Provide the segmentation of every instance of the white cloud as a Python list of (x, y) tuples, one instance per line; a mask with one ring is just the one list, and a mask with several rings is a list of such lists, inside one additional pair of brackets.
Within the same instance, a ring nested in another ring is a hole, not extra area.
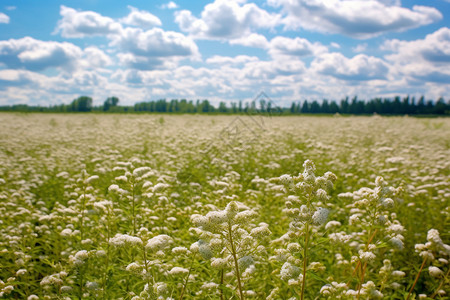
[(78, 47), (72, 44), (65, 42), (61, 43), (52, 41), (46, 42), (34, 39), (30, 37), (26, 37), (21, 39), (12, 39), (4, 41), (0, 41), (0, 63), (9, 68), (21, 68), (38, 71), (53, 67), (57, 67), (67, 69), (73, 69), (77, 59), (81, 58), (82, 54), (82, 50)]
[(131, 11), (127, 17), (120, 19), (120, 22), (124, 24), (141, 27), (146, 28), (146, 27), (161, 26), (162, 24), (161, 20), (159, 18), (147, 11), (140, 10), (134, 7), (130, 6), (127, 7), (131, 10)]
[[(199, 59), (200, 55), (197, 46), (192, 39), (181, 33), (170, 31), (165, 31), (160, 28), (154, 27), (146, 31), (142, 27), (149, 27), (161, 25), (161, 21), (156, 17), (148, 12), (139, 10), (133, 7), (129, 6), (130, 14), (119, 21), (126, 25), (140, 26), (140, 27), (124, 27), (118, 22), (110, 18), (91, 11), (78, 11), (61, 5), (61, 12), (62, 19), (59, 21), (57, 29), (63, 37), (84, 37), (89, 36), (104, 35), (110, 40), (109, 47), (109, 52), (115, 52), (118, 59), (121, 64), (135, 69), (146, 70), (161, 68), (172, 68), (176, 67), (178, 61), (184, 58)], [(103, 57), (100, 61), (104, 61)]]
[(101, 50), (94, 46), (91, 46), (84, 49), (84, 54), (83, 58), (80, 62), (81, 66), (85, 69), (91, 69), (102, 68), (107, 66), (111, 66), (113, 63), (112, 59), (106, 54)]
[(334, 42), (332, 42), (331, 41), (330, 46), (337, 49), (340, 49), (341, 47), (338, 43)]
[(0, 23), (4, 23), (7, 24), (11, 21), (10, 20), (9, 16), (5, 14), (0, 12)]
[(179, 7), (175, 2), (171, 1), (167, 3), (162, 5), (161, 6), (162, 9), (175, 9)]
[(189, 10), (183, 10), (175, 13), (175, 21), (179, 26), (181, 30), (187, 32), (196, 38), (213, 39), (238, 39), (251, 34), (253, 29), (260, 28), (273, 28), (279, 24), (280, 19), (279, 15), (271, 14), (260, 8), (255, 3), (251, 3), (240, 5), (239, 1), (218, 0), (205, 6), (201, 14), (201, 18), (196, 18)]
[(228, 42), (232, 45), (240, 45), (248, 47), (260, 48), (264, 48), (268, 47), (268, 42), (265, 36), (259, 34), (253, 33), (249, 34), (251, 35), (240, 37), (242, 38), (234, 39), (233, 39)]
[(387, 41), (382, 45), (382, 50), (394, 52), (384, 57), (394, 66), (398, 76), (405, 76), (413, 80), (418, 80), (424, 82), (432, 82), (443, 83), (449, 85), (450, 79), (450, 28), (444, 27), (432, 33), (427, 35), (424, 39), (420, 39), (411, 41), (403, 41), (395, 39)]
[(206, 62), (208, 64), (216, 64), (220, 65), (229, 64), (235, 65), (239, 64), (243, 64), (252, 61), (258, 61), (259, 59), (255, 56), (240, 55), (233, 57), (215, 55), (215, 56), (212, 57), (207, 59)]
[(358, 53), (365, 52), (367, 50), (368, 44), (366, 43), (361, 43), (363, 44), (358, 44), (357, 46), (352, 48), (352, 51)]
[(316, 43), (312, 43), (305, 39), (298, 37), (294, 39), (280, 36), (277, 36), (270, 41), (269, 49), (269, 53), (273, 56), (283, 55), (303, 57), (306, 56), (317, 55), (328, 51), (328, 48), (317, 42)]
[(311, 69), (316, 72), (324, 75), (328, 75), (343, 80), (358, 81), (362, 81), (378, 79), (384, 79), (387, 77), (389, 69), (387, 64), (382, 59), (375, 57), (362, 54), (357, 55), (352, 58), (348, 58), (340, 53), (334, 52), (332, 53), (325, 53), (315, 59), (311, 64)]
[(84, 50), (70, 43), (66, 42), (43, 41), (34, 39), (30, 37), (26, 37), (21, 39), (12, 39), (4, 41), (0, 41), (0, 64), (8, 68), (17, 69), (25, 69), (33, 71), (42, 71), (51, 68), (56, 68), (65, 71), (71, 72), (77, 69), (82, 68), (86, 69), (99, 68), (112, 64), (111, 59), (101, 50), (95, 47), (89, 47)]
[(105, 36), (113, 34), (117, 34), (122, 30), (122, 26), (119, 23), (108, 17), (103, 16), (93, 11), (79, 11), (62, 5), (60, 8), (60, 14), (63, 18), (59, 21), (54, 33), (60, 32), (63, 37), (68, 38), (82, 38), (90, 36)]
[(332, 33), (343, 34), (351, 37), (364, 39), (373, 37), (389, 31), (401, 31), (429, 24), (442, 19), (442, 14), (436, 9), (431, 7), (414, 5), (412, 9), (400, 7), (398, 1), (353, 0), (268, 0), (269, 5), (280, 7), (285, 15), (283, 22), (288, 29), (292, 29), (303, 28), (309, 30), (327, 33)]
[(124, 28), (120, 35), (113, 36), (110, 45), (116, 47), (122, 52), (121, 57), (121, 61), (126, 63), (133, 68), (142, 69), (151, 69), (165, 64), (169, 58), (185, 58), (189, 57), (195, 59), (200, 57), (197, 45), (189, 38), (178, 32), (166, 31), (159, 28), (155, 28), (145, 31), (139, 28)]
[(23, 87), (33, 85), (35, 78), (41, 75), (28, 71), (24, 70), (16, 70), (6, 69), (4, 70), (0, 70), (0, 91), (5, 90), (10, 87)]

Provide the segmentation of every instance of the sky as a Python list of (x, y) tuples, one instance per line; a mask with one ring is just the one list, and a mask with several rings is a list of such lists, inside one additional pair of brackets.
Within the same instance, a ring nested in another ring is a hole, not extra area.
[(45, 106), (71, 102), (75, 98), (84, 95), (92, 97), (95, 105), (100, 105), (110, 96), (119, 97), (121, 105), (132, 105), (138, 102), (162, 99), (208, 99), (216, 105), (220, 102), (249, 101), (263, 91), (274, 101), (281, 105), (300, 100), (336, 100), (356, 96), (361, 99), (383, 97), (424, 95), (427, 99), (450, 98), (450, 0), (255, 0), (175, 1), (69, 0), (65, 1), (43, 0), (1, 0), (0, 5), (0, 105), (24, 104)]

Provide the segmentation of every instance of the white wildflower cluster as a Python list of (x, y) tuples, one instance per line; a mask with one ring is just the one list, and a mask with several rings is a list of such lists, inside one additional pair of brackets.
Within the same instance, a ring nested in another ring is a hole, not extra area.
[(352, 297), (358, 297), (358, 295), (360, 295), (368, 299), (382, 299), (384, 295), (377, 289), (375, 284), (373, 281), (369, 281), (366, 283), (364, 283), (359, 291), (357, 291), (350, 289), (344, 292), (344, 295)]
[(260, 243), (268, 240), (271, 234), (267, 223), (260, 223), (257, 227), (250, 222), (257, 216), (257, 212), (241, 205), (238, 202), (230, 201), (224, 210), (214, 211), (209, 212), (204, 216), (196, 214), (191, 216), (192, 223), (197, 227), (191, 230), (200, 236), (200, 240), (191, 245), (190, 251), (194, 253), (199, 253), (203, 258), (207, 260), (211, 259), (211, 267), (215, 269), (221, 269), (234, 268), (237, 264), (240, 274), (234, 274), (240, 277), (244, 271), (247, 275), (253, 272), (253, 270), (247, 270), (254, 265), (261, 255), (265, 255), (265, 248)]
[(66, 272), (62, 271), (61, 272), (46, 276), (40, 281), (40, 284), (43, 289), (52, 289), (50, 288), (55, 287), (59, 288), (63, 286), (64, 280), (67, 276), (68, 275)]
[(433, 278), (438, 279), (442, 279), (445, 275), (444, 268), (449, 268), (450, 246), (444, 243), (441, 238), (438, 230), (434, 229), (430, 229), (427, 234), (427, 242), (424, 244), (416, 244), (415, 249), (423, 259), (433, 264), (428, 267), (429, 275)]
[[(354, 228), (352, 233), (348, 234), (342, 233), (343, 236), (348, 237), (345, 241), (358, 254), (351, 257), (351, 264), (354, 265), (354, 271), (359, 276), (372, 270), (376, 272), (373, 268), (376, 264), (376, 260), (380, 252), (378, 247), (384, 243), (391, 245), (391, 252), (395, 249), (399, 250), (403, 249), (404, 232), (404, 228), (397, 219), (397, 214), (388, 212), (393, 208), (402, 190), (401, 188), (394, 188), (388, 185), (384, 179), (380, 176), (375, 179), (375, 188), (364, 187), (352, 193), (348, 192), (339, 194), (338, 197), (343, 201), (351, 201), (347, 206), (350, 210), (349, 225)], [(380, 277), (384, 285), (391, 285), (392, 288), (398, 288), (399, 285), (392, 274), (393, 268), (389, 259), (385, 259), (384, 264), (379, 271)], [(355, 291), (350, 289), (346, 292), (349, 296), (359, 294), (375, 299), (383, 297), (382, 293), (375, 289), (374, 283), (371, 281), (362, 284), (361, 288)], [(339, 241), (340, 234), (332, 233), (328, 237), (335, 241)], [(384, 251), (385, 247), (381, 247)]]
[(355, 224), (362, 222), (384, 225), (386, 227), (390, 225), (388, 214), (387, 212), (394, 207), (395, 203), (394, 199), (397, 199), (402, 191), (402, 188), (395, 188), (387, 185), (387, 182), (380, 176), (378, 176), (375, 181), (375, 188), (364, 187), (352, 193), (342, 193), (338, 195), (339, 198), (344, 199), (350, 199), (354, 202), (348, 206), (353, 212), (350, 216), (350, 224)]
[(140, 237), (133, 236), (126, 234), (119, 234), (119, 233), (109, 240), (109, 244), (116, 247), (127, 247), (142, 246), (143, 242)]
[(293, 192), (294, 194), (287, 197), (286, 203), (286, 208), (282, 211), (293, 219), (290, 225), (298, 229), (306, 223), (317, 225), (322, 225), (326, 223), (328, 217), (329, 211), (327, 208), (321, 207), (329, 201), (328, 191), (332, 189), (333, 185), (337, 178), (333, 173), (327, 172), (322, 176), (315, 176), (315, 164), (310, 160), (306, 160), (303, 165), (304, 171), (295, 177), (286, 174), (279, 177), (278, 180), (287, 187), (287, 190)]
[(154, 253), (161, 252), (162, 252), (167, 248), (169, 247), (172, 242), (172, 238), (168, 235), (162, 234), (149, 239), (145, 247), (147, 251), (148, 250)]
[(348, 287), (346, 283), (339, 283), (334, 281), (329, 284), (324, 285), (320, 290), (320, 295), (328, 299), (345, 299), (346, 297), (346, 292), (348, 289)]
[[(311, 240), (314, 233), (326, 223), (330, 210), (322, 206), (327, 206), (330, 198), (328, 193), (332, 188), (337, 178), (332, 172), (327, 172), (322, 176), (315, 176), (315, 164), (310, 160), (306, 160), (303, 165), (304, 171), (294, 178), (289, 175), (283, 175), (277, 179), (287, 188), (285, 190), (294, 194), (288, 196), (285, 202), (286, 208), (282, 211), (291, 218), (290, 229), (283, 237), (272, 242), (275, 243), (282, 242), (286, 248), (276, 250), (277, 255), (271, 258), (284, 262), (280, 272), (280, 278), (293, 286), (302, 284), (304, 274), (306, 274), (303, 264), (303, 254), (306, 250), (296, 242), (292, 243), (291, 241), (299, 238), (302, 234), (304, 239)], [(306, 265), (306, 270), (322, 271), (326, 268), (320, 262), (311, 262)], [(340, 226), (340, 222), (328, 222), (328, 228)], [(314, 226), (313, 230), (309, 229)]]
[(388, 286), (395, 290), (400, 288), (403, 286), (398, 282), (401, 281), (406, 276), (405, 272), (397, 270), (394, 270), (390, 260), (386, 258), (383, 262), (383, 266), (380, 268), (379, 272), (381, 283), (381, 285)]
[(435, 261), (437, 258), (439, 256), (447, 260), (450, 255), (450, 245), (444, 244), (441, 238), (438, 230), (434, 229), (430, 229), (427, 234), (427, 242), (424, 244), (416, 244), (415, 247), (416, 252), (418, 252), (421, 257), (426, 258), (430, 261)]
[(14, 290), (14, 286), (12, 283), (13, 280), (14, 282), (14, 278), (9, 278), (6, 283), (4, 282), (0, 279), (0, 297), (4, 298), (2, 297), (9, 295)]
[(72, 255), (69, 257), (69, 261), (75, 266), (81, 266), (85, 264), (85, 263), (88, 259), (91, 253), (86, 250), (81, 250)]
[(117, 184), (110, 185), (109, 191), (121, 195), (125, 195), (129, 194), (132, 189), (142, 189), (143, 194), (150, 192), (154, 192), (155, 187), (154, 187), (152, 182), (149, 179), (157, 173), (148, 166), (136, 167), (134, 166), (142, 163), (140, 160), (135, 158), (128, 162), (118, 162), (116, 167), (112, 170), (119, 172), (122, 172), (122, 175), (115, 177)]
[(169, 291), (166, 283), (161, 282), (157, 282), (151, 286), (147, 284), (145, 285), (143, 291), (139, 294), (141, 295), (132, 298), (132, 299), (139, 300), (161, 299), (165, 299), (169, 300), (169, 298), (164, 298), (168, 295)]

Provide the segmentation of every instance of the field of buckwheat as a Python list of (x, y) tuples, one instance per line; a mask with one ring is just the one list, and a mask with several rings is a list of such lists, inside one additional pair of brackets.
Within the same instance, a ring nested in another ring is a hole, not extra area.
[(0, 119), (0, 299), (359, 299), (449, 299), (450, 215), (450, 119), (425, 119), (406, 117), (313, 117), (162, 115), (43, 114), (2, 114)]

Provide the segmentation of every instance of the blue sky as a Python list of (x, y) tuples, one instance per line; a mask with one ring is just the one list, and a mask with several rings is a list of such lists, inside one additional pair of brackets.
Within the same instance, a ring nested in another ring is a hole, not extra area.
[(91, 0), (63, 1), (3, 0), (0, 5), (0, 105), (18, 104), (47, 105), (66, 103), (81, 95), (90, 95), (98, 106), (109, 96), (118, 96), (122, 105), (164, 98), (208, 99), (216, 104), (220, 101), (250, 100), (262, 90), (278, 103), (284, 104), (303, 99), (325, 99), (338, 100), (347, 96), (365, 99), (398, 95), (425, 95), (428, 99), (450, 98), (450, 0), (405, 1), (395, 0), (285, 0), (147, 1)]

